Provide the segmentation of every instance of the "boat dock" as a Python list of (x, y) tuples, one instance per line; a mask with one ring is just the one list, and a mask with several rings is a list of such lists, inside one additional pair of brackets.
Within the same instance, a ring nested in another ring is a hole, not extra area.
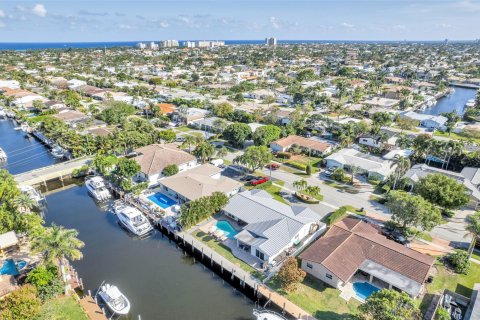
[(464, 88), (475, 89), (480, 89), (480, 86), (478, 85), (467, 83), (463, 83), (453, 82), (448, 84), (451, 86)]
[(84, 296), (84, 297), (80, 299), (80, 304), (84, 310), (87, 314), (90, 320), (106, 320), (108, 319), (101, 308), (100, 308), (96, 302), (91, 296), (87, 295)]
[(46, 185), (47, 182), (51, 180), (57, 179), (61, 180), (65, 177), (69, 177), (75, 169), (78, 169), (84, 166), (89, 164), (93, 159), (89, 157), (84, 157), (76, 159), (41, 168), (18, 174), (14, 176), (15, 181), (21, 186), (24, 185)]

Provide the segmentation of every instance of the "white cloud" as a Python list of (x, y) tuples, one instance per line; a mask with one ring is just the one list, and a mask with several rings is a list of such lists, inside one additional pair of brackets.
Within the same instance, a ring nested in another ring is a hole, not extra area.
[(120, 29), (129, 30), (135, 29), (135, 27), (131, 25), (125, 24), (121, 24), (118, 26)]
[(347, 28), (354, 28), (355, 26), (355, 25), (345, 22), (341, 23), (341, 26)]
[(0, 10), (0, 18), (2, 18), (6, 17), (6, 15), (4, 11), (2, 10)]
[(6, 27), (6, 24), (0, 21), (0, 28), (2, 28)]
[(270, 22), (271, 26), (275, 29), (279, 29), (280, 27), (278, 20), (276, 17), (272, 16), (271, 18), (270, 16)]
[(406, 30), (406, 26), (404, 25), (402, 25), (398, 24), (400, 25), (394, 25), (393, 28), (392, 26), (393, 30)]
[(480, 11), (480, 3), (478, 2), (474, 2), (471, 0), (462, 0), (453, 4), (453, 6), (469, 12), (475, 12)]
[(47, 15), (47, 11), (44, 5), (42, 4), (37, 4), (32, 8), (31, 13), (40, 17), (45, 17)]
[(159, 24), (160, 27), (163, 28), (167, 28), (171, 25), (166, 21), (161, 21)]
[(452, 28), (452, 25), (444, 23), (438, 23), (440, 24), (436, 24), (435, 27), (439, 28), (446, 29)]

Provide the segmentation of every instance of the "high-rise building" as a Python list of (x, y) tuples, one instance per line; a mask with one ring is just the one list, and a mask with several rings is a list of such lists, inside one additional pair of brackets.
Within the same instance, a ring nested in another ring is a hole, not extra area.
[(225, 42), (223, 41), (197, 41), (196, 43), (196, 47), (203, 48), (211, 48), (223, 46), (225, 45)]
[(139, 43), (137, 43), (136, 46), (138, 49), (146, 49), (146, 44), (141, 42)]
[(277, 39), (275, 37), (271, 37), (269, 38), (265, 38), (265, 45), (270, 46), (276, 46), (277, 44)]
[(179, 46), (179, 42), (176, 40), (164, 40), (160, 42), (160, 47), (166, 48), (171, 47), (177, 47)]
[(183, 46), (189, 48), (194, 48), (195, 46), (195, 42), (191, 41), (185, 41), (184, 43), (183, 41)]
[(152, 50), (156, 50), (160, 47), (157, 46), (159, 45), (153, 42), (150, 42), (148, 45), (148, 49)]

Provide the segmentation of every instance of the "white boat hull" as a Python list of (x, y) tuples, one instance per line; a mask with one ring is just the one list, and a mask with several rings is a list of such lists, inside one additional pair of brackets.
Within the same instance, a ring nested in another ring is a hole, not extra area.
[[(130, 310), (130, 303), (126, 297), (126, 296), (119, 292), (117, 288), (106, 284), (100, 288), (98, 294), (105, 303), (108, 308), (112, 312), (117, 315), (127, 315)], [(114, 287), (117, 293), (115, 297), (112, 297), (110, 293), (112, 287)]]

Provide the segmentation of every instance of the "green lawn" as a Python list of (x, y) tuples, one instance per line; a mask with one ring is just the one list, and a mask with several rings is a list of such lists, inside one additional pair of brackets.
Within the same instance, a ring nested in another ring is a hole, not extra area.
[(472, 253), (471, 257), (479, 261), (480, 261), (480, 252), (477, 250), (476, 250)]
[(449, 138), (455, 140), (461, 140), (470, 141), (470, 140), (478, 144), (480, 144), (480, 139), (470, 138), (467, 137), (453, 132), (449, 134), (450, 133), (439, 131), (435, 131), (433, 135), (436, 136)]
[(343, 208), (344, 206), (347, 210), (347, 211), (360, 215), (365, 216), (366, 214), (366, 212), (364, 211), (362, 211), (358, 208), (351, 205), (344, 205)]
[(340, 291), (334, 288), (330, 287), (308, 275), (298, 287), (296, 291), (291, 293), (286, 293), (282, 291), (279, 285), (274, 278), (269, 281), (268, 285), (275, 290), (306, 311), (313, 315), (315, 318), (323, 320), (338, 320), (355, 319), (354, 317), (360, 304), (357, 300), (352, 299), (348, 302), (339, 297)]
[(420, 307), (423, 312), (426, 311), (433, 297), (433, 293), (441, 293), (444, 289), (448, 289), (452, 291), (467, 297), (470, 297), (472, 293), (473, 285), (479, 281), (480, 277), (480, 265), (472, 262), (468, 274), (464, 275), (455, 273), (446, 269), (441, 262), (436, 262), (434, 266), (439, 272), (435, 275), (432, 283), (426, 285), (428, 293), (423, 298), (420, 302)]
[(237, 265), (254, 276), (258, 279), (262, 280), (266, 277), (262, 273), (258, 271), (246, 263), (239, 259), (234, 256), (229, 248), (221, 243), (217, 241), (212, 237), (204, 232), (199, 230), (192, 234), (198, 238), (207, 245), (228, 260)]
[(188, 132), (193, 130), (191, 129), (186, 126), (181, 126), (183, 127), (176, 127), (175, 130), (177, 131), (184, 132)]
[(348, 193), (355, 194), (359, 193), (359, 190), (351, 186), (344, 184), (339, 183), (335, 181), (334, 181), (326, 180), (328, 181), (324, 181), (324, 184), (337, 189), (342, 190)]
[(69, 297), (61, 297), (47, 301), (42, 307), (41, 315), (36, 319), (39, 320), (88, 320), (88, 317), (85, 313), (80, 305), (75, 299), (75, 298), (71, 296)]

